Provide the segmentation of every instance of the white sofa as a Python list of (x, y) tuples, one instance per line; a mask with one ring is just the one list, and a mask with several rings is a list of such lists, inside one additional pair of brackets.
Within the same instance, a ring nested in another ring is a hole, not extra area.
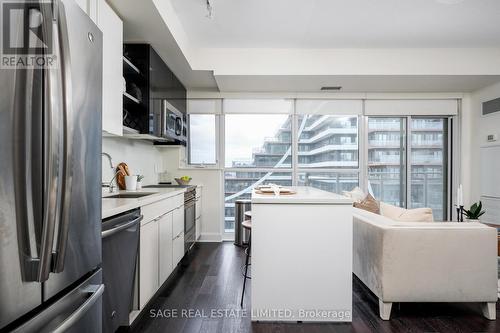
[(497, 282), (497, 230), (478, 223), (434, 222), (398, 222), (377, 214), (354, 208), (353, 223), (353, 272), (379, 299), (380, 318), (389, 321), (392, 302), (480, 302), (484, 316), (491, 320), (496, 320)]

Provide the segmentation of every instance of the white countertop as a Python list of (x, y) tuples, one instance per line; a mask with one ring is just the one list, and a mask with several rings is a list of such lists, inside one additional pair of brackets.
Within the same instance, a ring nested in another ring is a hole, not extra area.
[[(184, 193), (186, 189), (184, 188), (143, 188), (142, 190), (134, 191), (126, 191), (122, 190), (111, 193), (102, 193), (102, 219), (116, 215), (124, 212), (133, 209), (158, 201)], [(130, 193), (151, 193), (153, 194), (137, 198), (106, 198), (106, 197), (118, 194), (127, 194)]]
[(298, 186), (296, 187), (287, 187), (297, 192), (296, 194), (275, 196), (277, 195), (259, 194), (255, 193), (255, 189), (252, 193), (252, 204), (339, 204), (352, 205), (352, 200), (344, 196), (337, 194), (321, 190), (313, 187)]

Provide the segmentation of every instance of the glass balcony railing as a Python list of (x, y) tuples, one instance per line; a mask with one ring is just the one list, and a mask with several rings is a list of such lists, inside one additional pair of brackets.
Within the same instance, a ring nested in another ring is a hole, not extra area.
[(292, 176), (291, 172), (250, 172), (228, 171), (224, 173), (225, 211), (225, 231), (230, 232), (234, 231), (234, 201), (240, 199), (249, 199), (252, 191), (255, 186), (262, 184), (272, 183), (284, 186), (292, 186)]

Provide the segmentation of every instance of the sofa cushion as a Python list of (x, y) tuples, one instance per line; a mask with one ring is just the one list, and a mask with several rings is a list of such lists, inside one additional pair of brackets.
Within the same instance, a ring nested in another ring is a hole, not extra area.
[(382, 202), (380, 202), (380, 214), (393, 220), (403, 222), (433, 222), (433, 214), (431, 208), (426, 208), (406, 209)]
[(350, 198), (355, 202), (359, 202), (358, 203), (364, 200), (366, 196), (366, 192), (365, 194), (362, 189), (358, 187), (355, 187), (353, 190), (349, 191), (343, 191), (343, 195)]
[(365, 210), (376, 214), (380, 214), (380, 203), (369, 194), (360, 202), (354, 202), (353, 206), (357, 208)]

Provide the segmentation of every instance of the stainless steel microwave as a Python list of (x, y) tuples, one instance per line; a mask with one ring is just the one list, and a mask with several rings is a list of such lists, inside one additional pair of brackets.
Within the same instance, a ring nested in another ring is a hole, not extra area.
[(186, 119), (185, 115), (165, 99), (161, 100), (161, 137), (175, 142), (181, 144), (186, 144)]

